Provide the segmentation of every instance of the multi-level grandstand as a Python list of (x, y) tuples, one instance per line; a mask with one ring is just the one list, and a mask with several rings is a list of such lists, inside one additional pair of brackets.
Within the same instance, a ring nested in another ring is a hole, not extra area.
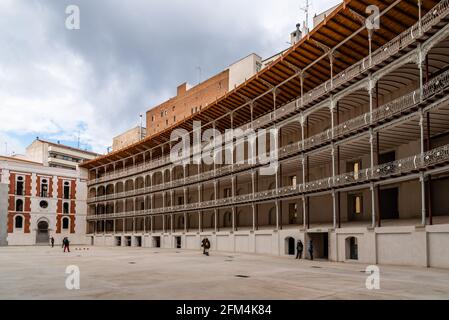
[[(201, 238), (208, 237), (214, 250), (280, 255), (293, 254), (297, 238), (307, 245), (313, 239), (315, 257), (335, 261), (357, 260), (364, 263), (398, 264), (449, 268), (449, 83), (449, 0), (345, 0), (329, 16), (269, 66), (207, 107), (167, 129), (148, 136), (140, 142), (83, 164), (89, 172), (88, 232), (94, 245), (200, 249)], [(223, 149), (219, 149), (215, 139), (204, 141), (201, 149), (193, 148), (188, 161), (173, 163), (170, 158), (172, 147), (180, 142), (170, 139), (174, 129), (185, 129), (193, 142), (195, 121), (201, 121), (201, 132), (212, 128), (222, 133), (227, 129), (243, 129)], [(235, 158), (238, 145), (246, 146), (243, 161), (196, 163), (196, 153), (208, 149), (215, 142), (216, 159)], [(272, 148), (259, 148), (255, 158), (246, 132), (262, 132), (261, 129), (275, 129), (277, 137), (268, 139)], [(279, 165), (273, 175), (261, 174), (267, 163), (261, 161), (266, 152)], [(379, 16), (373, 15), (370, 5), (378, 6)]]

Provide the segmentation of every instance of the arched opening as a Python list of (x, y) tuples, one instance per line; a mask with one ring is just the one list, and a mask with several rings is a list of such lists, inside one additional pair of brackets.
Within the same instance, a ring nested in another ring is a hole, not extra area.
[(21, 215), (17, 215), (15, 218), (15, 223), (14, 225), (15, 229), (23, 229), (23, 217)]
[(69, 214), (69, 204), (68, 202), (64, 202), (63, 205), (63, 214)]
[(95, 188), (91, 188), (89, 191), (89, 197), (91, 198), (96, 197), (96, 190)]
[(16, 195), (24, 195), (24, 181), (23, 177), (19, 176), (18, 178), (17, 176), (16, 187)]
[(66, 217), (62, 219), (62, 229), (64, 230), (68, 230), (69, 228), (70, 222), (68, 217)]
[(49, 232), (48, 228), (49, 226), (47, 221), (43, 220), (39, 222), (38, 222), (37, 226), (36, 243), (48, 243), (49, 241)]
[(16, 202), (16, 212), (23, 212), (23, 200), (21, 199), (17, 199)]
[(46, 179), (42, 179), (40, 189), (40, 197), (48, 197), (48, 180)]
[(109, 195), (114, 194), (114, 186), (113, 184), (109, 184), (108, 186), (107, 184), (106, 191), (106, 195)]
[(288, 237), (285, 239), (285, 243), (286, 253), (288, 255), (295, 255), (295, 239), (292, 237)]
[(346, 259), (349, 260), (358, 260), (358, 239), (355, 237), (349, 237), (347, 238), (346, 239)]

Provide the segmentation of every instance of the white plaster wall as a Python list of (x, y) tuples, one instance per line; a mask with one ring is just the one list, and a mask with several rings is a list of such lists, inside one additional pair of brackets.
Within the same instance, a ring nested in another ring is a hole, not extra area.
[(428, 233), (428, 246), (429, 266), (433, 267), (442, 268), (449, 268), (449, 231), (445, 232), (432, 232)]
[(250, 252), (249, 239), (249, 235), (239, 234), (237, 235), (235, 235), (235, 251), (238, 252), (243, 252), (245, 253)]
[(411, 233), (385, 233), (377, 235), (377, 243), (378, 263), (381, 264), (409, 265), (414, 265), (414, 254), (418, 253), (413, 243)]
[(272, 235), (270, 234), (256, 234), (255, 239), (255, 252), (259, 254), (272, 254), (271, 245), (272, 247)]

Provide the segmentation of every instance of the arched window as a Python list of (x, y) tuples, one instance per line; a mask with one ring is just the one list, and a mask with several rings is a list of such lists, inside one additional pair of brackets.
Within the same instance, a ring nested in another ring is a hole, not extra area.
[(65, 214), (69, 214), (69, 204), (68, 202), (64, 202), (63, 205), (63, 213)]
[(23, 212), (23, 200), (21, 199), (17, 199), (16, 202), (16, 212)]
[(70, 186), (69, 182), (65, 181), (67, 182), (64, 182), (63, 195), (64, 199), (70, 199)]
[(41, 189), (40, 187), (41, 192), (40, 197), (48, 197), (48, 180), (46, 179), (42, 179), (41, 184)]
[(18, 229), (22, 229), (23, 227), (23, 217), (19, 215), (18, 214), (15, 218), (15, 228)]
[(24, 181), (23, 177), (19, 176), (18, 178), (17, 176), (16, 187), (16, 195), (24, 195)]
[(69, 229), (69, 223), (70, 225), (69, 218), (66, 217), (62, 219), (62, 229), (66, 230)]

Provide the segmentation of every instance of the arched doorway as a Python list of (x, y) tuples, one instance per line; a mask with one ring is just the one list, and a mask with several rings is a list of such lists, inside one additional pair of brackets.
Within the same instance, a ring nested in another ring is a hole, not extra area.
[(292, 237), (288, 237), (285, 239), (286, 249), (286, 254), (289, 255), (295, 255), (295, 239)]
[(346, 239), (346, 259), (351, 260), (358, 260), (358, 242), (356, 237), (350, 237)]
[(49, 226), (47, 221), (43, 220), (39, 222), (38, 221), (37, 228), (36, 243), (39, 244), (48, 244), (49, 242), (49, 229), (48, 231)]

